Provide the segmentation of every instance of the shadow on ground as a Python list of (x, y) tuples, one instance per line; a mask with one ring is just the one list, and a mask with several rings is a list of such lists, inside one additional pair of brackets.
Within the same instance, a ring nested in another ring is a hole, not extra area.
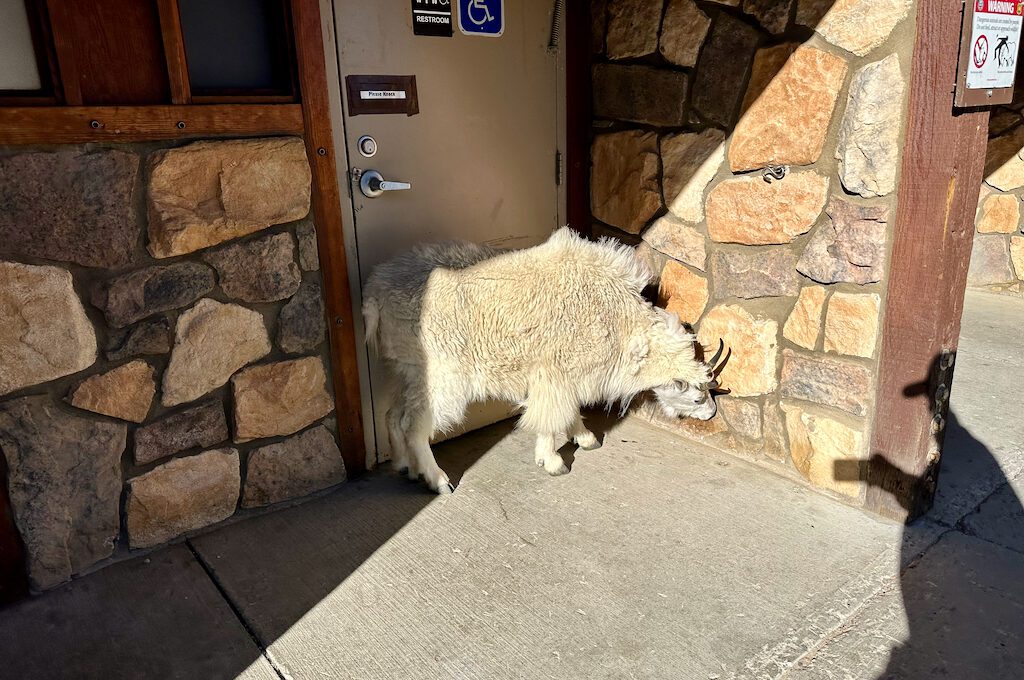
[[(229, 598), (214, 571), (214, 564), (233, 555), (200, 552), (196, 546), (207, 537), (201, 535), (143, 558), (120, 563), (0, 611), (0, 676), (25, 680), (61, 678), (180, 678), (185, 679), (276, 678), (281, 676), (261, 651), (304, 616), (425, 507), (439, 498), (422, 485), (388, 473), (378, 473), (353, 481), (328, 496), (312, 501), (337, 517), (337, 523), (303, 522), (302, 505), (247, 520), (255, 530), (280, 540), (287, 534), (288, 555), (281, 555), (279, 540), (266, 548), (276, 553), (264, 555), (275, 568), (272, 576), (245, 585), (254, 587), (240, 601)], [(512, 430), (510, 422), (467, 435), (454, 444), (438, 445), (439, 460), (455, 483), (487, 451)], [(236, 608), (238, 603), (263, 603), (273, 616), (253, 627)], [(260, 559), (261, 545), (249, 545), (255, 555), (244, 555), (247, 564)], [(230, 532), (236, 525), (229, 525), (211, 533)]]

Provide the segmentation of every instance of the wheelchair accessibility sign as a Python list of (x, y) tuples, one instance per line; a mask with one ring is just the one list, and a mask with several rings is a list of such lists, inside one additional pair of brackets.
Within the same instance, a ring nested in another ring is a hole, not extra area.
[(500, 37), (504, 31), (504, 0), (458, 0), (459, 10), (458, 17), (460, 30), (463, 34), (490, 37)]

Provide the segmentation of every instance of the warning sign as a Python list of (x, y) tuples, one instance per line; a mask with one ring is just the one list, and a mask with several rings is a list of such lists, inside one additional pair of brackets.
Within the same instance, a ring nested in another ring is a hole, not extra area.
[(974, 7), (969, 58), (967, 66), (966, 85), (967, 89), (996, 89), (1013, 87), (1024, 18), (1024, 0), (972, 0)]

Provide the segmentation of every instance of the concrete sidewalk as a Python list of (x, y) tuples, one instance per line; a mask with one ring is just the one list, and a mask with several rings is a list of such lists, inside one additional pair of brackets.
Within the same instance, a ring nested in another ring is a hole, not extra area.
[(460, 482), (457, 494), (438, 498), (390, 474), (374, 474), (320, 499), (208, 533), (145, 558), (115, 565), (0, 614), (0, 676), (16, 678), (692, 678), (1024, 678), (1024, 518), (1018, 498), (1024, 491), (1024, 428), (1017, 395), (1024, 375), (1024, 303), (971, 293), (953, 393), (954, 415), (935, 511), (910, 527), (883, 522), (737, 459), (696, 445), (681, 449), (678, 440), (635, 419), (611, 425), (603, 449), (577, 454), (569, 475), (552, 479), (533, 465), (532, 441), (503, 423), (439, 447), (439, 463)]

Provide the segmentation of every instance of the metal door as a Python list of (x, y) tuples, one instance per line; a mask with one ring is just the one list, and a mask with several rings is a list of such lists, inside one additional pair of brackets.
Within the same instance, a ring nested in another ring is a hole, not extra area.
[[(506, 0), (503, 7), (504, 27), (499, 37), (463, 34), (458, 28), (458, 0), (451, 0), (452, 37), (414, 35), (410, 0), (334, 0), (334, 12), (345, 143), (349, 175), (338, 179), (349, 184), (352, 214), (346, 237), (350, 265), (359, 271), (352, 289), (358, 293), (374, 265), (417, 243), (449, 239), (464, 239), (513, 249), (542, 242), (559, 224), (562, 200), (558, 177), (562, 74), (560, 50), (551, 48), (552, 0)], [(415, 75), (419, 112), (415, 114), (353, 114), (345, 93), (346, 76), (399, 76)], [(368, 465), (389, 458), (389, 447), (384, 420), (392, 390), (374, 362), (367, 358), (364, 373), (375, 427), (368, 427)], [(508, 404), (474, 405), (463, 432), (509, 416)], [(358, 176), (375, 170), (384, 181), (410, 184), (409, 189), (386, 191), (371, 199), (360, 190)], [(368, 158), (359, 143), (368, 136), (375, 140), (375, 153)], [(446, 11), (447, 0), (436, 0), (440, 11)]]

